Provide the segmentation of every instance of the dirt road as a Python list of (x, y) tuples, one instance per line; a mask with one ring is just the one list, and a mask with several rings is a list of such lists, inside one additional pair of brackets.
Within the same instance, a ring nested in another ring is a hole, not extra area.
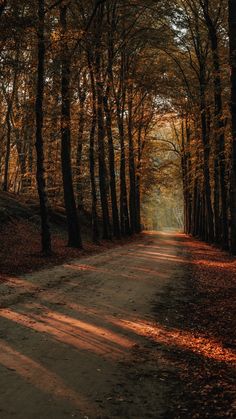
[[(17, 279), (13, 279), (0, 287), (1, 297), (0, 322), (0, 419), (61, 419), (73, 417), (78, 418), (156, 418), (205, 417), (204, 415), (194, 416), (184, 404), (178, 409), (183, 390), (181, 386), (180, 351), (187, 352), (212, 362), (212, 354), (205, 339), (177, 327), (170, 327), (169, 321), (174, 318), (176, 322), (183, 323), (187, 312), (191, 309), (190, 299), (186, 290), (189, 263), (184, 236), (152, 233), (137, 242), (69, 263)], [(221, 362), (224, 352), (217, 351), (213, 362)], [(229, 349), (229, 360), (232, 354)], [(173, 407), (177, 409), (174, 414)]]

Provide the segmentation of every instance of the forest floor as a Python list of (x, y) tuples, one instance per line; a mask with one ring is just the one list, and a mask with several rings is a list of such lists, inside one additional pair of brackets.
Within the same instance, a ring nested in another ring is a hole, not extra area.
[(57, 265), (74, 258), (78, 258), (93, 254), (102, 252), (117, 245), (121, 246), (136, 240), (137, 236), (130, 237), (129, 239), (125, 238), (121, 240), (100, 240), (99, 244), (93, 244), (91, 237), (91, 224), (90, 215), (87, 213), (80, 213), (81, 231), (83, 242), (83, 249), (77, 249), (66, 246), (67, 240), (67, 227), (65, 211), (62, 207), (52, 207), (50, 213), (50, 225), (52, 240), (52, 248), (53, 252), (51, 257), (43, 257), (41, 253), (41, 242), (40, 244), (41, 225), (38, 205), (37, 200), (28, 197), (20, 197), (15, 194), (0, 191), (0, 235), (1, 239), (0, 246), (0, 283), (5, 281), (9, 275), (18, 275)]
[(236, 360), (233, 317), (235, 305), (236, 260), (225, 253), (182, 234), (166, 233), (147, 233), (134, 242), (107, 250), (99, 254), (87, 256), (36, 272), (12, 277), (6, 276), (0, 285), (0, 418), (5, 419), (23, 419), (110, 418), (157, 419), (200, 418), (232, 418), (236, 416), (235, 393), (235, 370)]

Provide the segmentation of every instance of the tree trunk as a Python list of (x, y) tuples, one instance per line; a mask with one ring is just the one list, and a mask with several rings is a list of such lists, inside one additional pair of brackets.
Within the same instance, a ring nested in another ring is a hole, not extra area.
[(213, 214), (211, 200), (211, 191), (210, 178), (209, 163), (210, 153), (209, 134), (207, 128), (206, 108), (205, 87), (206, 82), (203, 73), (200, 76), (200, 104), (201, 126), (202, 133), (203, 153), (203, 168), (204, 182), (204, 186), (205, 202), (204, 200), (205, 213), (207, 228), (204, 228), (204, 235), (207, 241), (212, 242), (214, 241), (214, 231)]
[(92, 111), (93, 109), (90, 136), (89, 152), (90, 172), (91, 189), (92, 205), (92, 237), (94, 242), (97, 243), (99, 240), (99, 229), (98, 225), (97, 204), (97, 195), (95, 175), (95, 162), (94, 149), (95, 137), (97, 117), (96, 102), (96, 92), (94, 76), (90, 58), (88, 57), (88, 62), (90, 74), (91, 83), (92, 99)]
[(18, 71), (19, 65), (19, 61), (20, 49), (18, 45), (16, 60), (16, 66), (14, 74), (12, 92), (8, 102), (6, 118), (7, 133), (6, 144), (6, 152), (5, 159), (4, 172), (3, 187), (3, 191), (8, 191), (9, 166), (10, 161), (11, 149), (11, 130), (12, 132), (11, 116), (14, 100), (16, 90), (17, 86)]
[(97, 117), (98, 139), (98, 149), (99, 171), (99, 184), (100, 190), (101, 202), (103, 221), (103, 239), (111, 239), (111, 234), (110, 221), (109, 212), (107, 192), (107, 172), (105, 160), (105, 147), (104, 142), (105, 134), (104, 125), (103, 102), (103, 88), (101, 83), (98, 78), (96, 82), (97, 102)]
[(37, 168), (36, 175), (38, 192), (40, 204), (41, 226), (42, 252), (48, 255), (51, 253), (51, 238), (48, 217), (47, 196), (46, 191), (44, 161), (44, 145), (42, 132), (43, 126), (43, 120), (44, 116), (43, 111), (44, 83), (45, 47), (44, 24), (44, 16), (45, 12), (44, 7), (44, 0), (38, 0), (38, 69), (37, 90), (35, 106), (36, 122), (36, 143), (35, 141), (37, 160)]
[(229, 30), (230, 52), (231, 83), (231, 99), (230, 106), (231, 104), (232, 127), (232, 162), (230, 192), (230, 211), (231, 215), (230, 234), (230, 248), (232, 253), (236, 255), (236, 9), (234, 0), (229, 0)]
[(138, 130), (138, 153), (137, 157), (136, 184), (136, 229), (137, 233), (141, 233), (141, 190), (140, 192), (141, 186), (141, 174), (140, 176), (142, 161), (142, 128), (143, 122), (144, 110), (142, 109), (141, 119), (140, 120)]
[(190, 186), (188, 183), (187, 174), (187, 157), (185, 140), (184, 129), (183, 119), (182, 118), (181, 127), (181, 162), (182, 176), (183, 188), (184, 208), (184, 232), (188, 234), (188, 195), (187, 191)]
[(133, 94), (131, 85), (129, 89), (128, 100), (128, 130), (129, 152), (129, 172), (130, 188), (129, 193), (130, 215), (130, 228), (132, 234), (136, 232), (136, 174), (134, 154), (133, 135), (133, 100), (132, 96)]
[(7, 115), (6, 126), (7, 124), (7, 129), (6, 148), (6, 152), (4, 166), (4, 172), (3, 187), (3, 191), (7, 192), (8, 191), (8, 187), (9, 167), (10, 160), (11, 144), (11, 127), (10, 114), (8, 111)]
[(114, 36), (116, 25), (115, 21), (116, 19), (116, 3), (112, 4), (109, 0), (106, 5), (106, 15), (108, 28), (107, 35), (108, 65), (107, 63), (107, 83), (106, 92), (103, 98), (104, 109), (106, 117), (106, 129), (108, 141), (109, 161), (110, 187), (111, 196), (112, 212), (113, 234), (116, 238), (120, 238), (121, 235), (120, 230), (120, 224), (118, 208), (117, 199), (116, 181), (115, 158), (113, 139), (112, 124), (112, 112), (110, 102), (111, 87), (113, 84), (113, 73), (114, 51)]
[(111, 239), (111, 231), (109, 211), (108, 200), (108, 191), (107, 172), (105, 156), (105, 146), (104, 142), (105, 136), (104, 122), (103, 99), (103, 84), (101, 72), (101, 47), (102, 49), (101, 40), (101, 29), (103, 21), (104, 5), (102, 4), (98, 9), (98, 14), (96, 24), (96, 37), (95, 60), (95, 79), (96, 85), (97, 107), (97, 127), (98, 149), (99, 173), (99, 182), (101, 202), (103, 222), (103, 239)]
[(128, 203), (126, 181), (126, 158), (125, 151), (124, 116), (124, 110), (126, 94), (125, 79), (124, 81), (125, 75), (124, 53), (122, 51), (122, 58), (120, 74), (120, 90), (117, 95), (115, 93), (116, 107), (117, 123), (119, 132), (120, 148), (120, 213), (121, 235), (130, 235), (130, 227), (128, 207)]
[(219, 153), (218, 144), (215, 144), (214, 155), (215, 153), (214, 160), (214, 216), (215, 236), (215, 241), (218, 243), (222, 242), (221, 241), (221, 231), (220, 210), (220, 186), (219, 159)]
[(107, 96), (104, 96), (103, 100), (104, 104), (104, 109), (106, 117), (106, 127), (108, 140), (109, 160), (110, 183), (112, 210), (113, 233), (116, 238), (120, 238), (120, 229), (119, 216), (117, 202), (116, 184), (115, 163), (114, 149), (113, 138), (112, 128), (111, 111), (108, 102)]
[[(126, 160), (125, 151), (124, 132), (123, 117), (120, 117), (120, 113), (118, 119), (118, 124), (120, 140), (120, 213), (121, 233), (124, 235), (130, 234), (130, 225), (129, 220), (128, 203), (127, 195), (126, 178)], [(118, 115), (119, 111), (119, 108), (118, 108), (117, 113)]]
[[(79, 210), (83, 210), (83, 192), (82, 177), (81, 166), (82, 162), (83, 146), (84, 137), (85, 115), (85, 106), (86, 94), (83, 90), (84, 86), (82, 89), (80, 85), (79, 85), (79, 104), (80, 102), (79, 109), (79, 118), (78, 139), (77, 145), (76, 166), (77, 178), (76, 182), (77, 186), (77, 206)], [(79, 84), (80, 84), (80, 80), (79, 79)]]
[[(225, 163), (225, 146), (224, 123), (223, 115), (222, 94), (222, 88), (219, 53), (217, 29), (209, 13), (208, 0), (207, 1), (204, 8), (204, 14), (211, 44), (213, 66), (214, 90), (214, 100), (215, 108), (214, 113), (215, 119), (214, 123), (215, 129), (215, 171), (214, 176), (215, 180), (214, 195), (215, 231), (216, 240), (222, 244), (224, 248), (228, 248), (228, 215), (227, 206), (228, 200), (227, 185), (225, 177), (226, 172)], [(220, 217), (220, 206), (222, 215)]]
[(67, 219), (68, 231), (68, 246), (78, 248), (82, 248), (82, 242), (80, 232), (80, 228), (77, 211), (73, 185), (71, 162), (71, 127), (70, 92), (70, 57), (68, 49), (67, 38), (68, 35), (67, 30), (67, 5), (60, 7), (60, 20), (62, 35), (62, 44), (61, 59), (62, 63), (61, 70), (61, 99), (62, 103), (61, 108), (61, 157), (62, 171), (64, 195), (64, 199)]

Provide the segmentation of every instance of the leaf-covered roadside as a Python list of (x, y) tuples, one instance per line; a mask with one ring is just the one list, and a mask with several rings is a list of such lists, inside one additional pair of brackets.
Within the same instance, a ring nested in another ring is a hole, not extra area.
[(175, 339), (176, 344), (170, 346), (169, 342), (161, 347), (166, 361), (175, 371), (174, 377), (168, 368), (164, 378), (169, 394), (169, 405), (167, 409), (165, 418), (171, 419), (194, 418), (234, 418), (236, 413), (235, 398), (235, 362), (236, 357), (235, 346), (235, 303), (236, 259), (216, 248), (195, 240), (186, 237), (186, 246), (184, 250), (180, 249), (181, 256), (187, 260), (186, 277), (177, 277), (167, 289), (160, 303), (155, 304), (155, 310), (157, 321), (173, 334), (178, 335), (179, 339)]

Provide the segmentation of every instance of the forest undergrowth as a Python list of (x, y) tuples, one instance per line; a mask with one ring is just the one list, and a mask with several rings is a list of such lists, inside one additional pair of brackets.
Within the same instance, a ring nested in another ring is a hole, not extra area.
[(85, 220), (85, 214), (84, 216), (82, 234), (84, 240), (83, 249), (78, 249), (67, 246), (67, 236), (66, 221), (61, 213), (52, 210), (51, 219), (52, 217), (51, 225), (53, 232), (53, 252), (50, 256), (46, 257), (42, 254), (39, 240), (40, 228), (40, 219), (37, 214), (38, 210), (34, 203), (31, 208), (25, 201), (12, 194), (1, 194), (0, 200), (3, 211), (0, 215), (0, 229), (1, 235), (0, 258), (0, 282), (6, 280), (8, 275), (18, 275), (36, 271), (45, 268), (61, 264), (65, 261), (93, 254), (102, 252), (117, 245), (120, 246), (136, 240), (142, 234), (124, 238), (118, 240), (114, 238), (111, 240), (100, 240), (96, 243), (93, 242), (89, 233), (89, 214)]

